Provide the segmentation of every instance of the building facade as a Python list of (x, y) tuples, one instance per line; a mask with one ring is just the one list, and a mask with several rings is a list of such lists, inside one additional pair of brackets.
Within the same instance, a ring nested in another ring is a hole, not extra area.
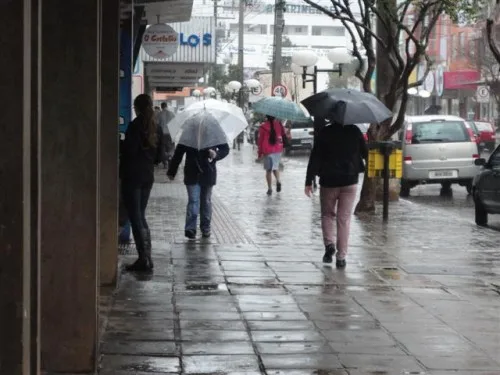
[[(317, 65), (321, 68), (330, 68), (332, 64), (327, 60), (326, 55), (329, 50), (336, 47), (348, 47), (350, 41), (346, 36), (346, 31), (340, 21), (334, 20), (310, 6), (299, 0), (286, 1), (284, 16), (283, 35), (285, 45), (282, 50), (282, 56), (288, 57), (292, 55), (294, 51), (307, 49), (314, 50), (320, 58)], [(247, 72), (251, 73), (268, 69), (272, 61), (274, 48), (273, 41), (274, 35), (275, 15), (274, 0), (247, 1), (244, 22), (244, 66)], [(193, 15), (202, 15), (215, 14), (220, 37), (218, 41), (218, 63), (238, 64), (238, 34), (239, 18), (238, 7), (239, 1), (233, 0), (220, 0), (215, 8), (212, 0), (196, 0), (193, 9)], [(318, 87), (323, 89), (328, 79), (327, 74), (320, 74), (318, 81)], [(330, 9), (332, 3), (327, 0), (321, 0), (317, 3)]]

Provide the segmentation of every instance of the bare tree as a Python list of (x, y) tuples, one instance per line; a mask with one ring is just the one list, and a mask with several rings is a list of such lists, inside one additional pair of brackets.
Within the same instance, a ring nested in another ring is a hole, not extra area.
[[(497, 108), (497, 111), (500, 115), (500, 64), (495, 58), (489, 46), (489, 42), (484, 22), (482, 22), (477, 28), (478, 32), (477, 39), (473, 41), (475, 44), (475, 48), (470, 49), (470, 54), (469, 59), (471, 68), (475, 68), (479, 71), (483, 81), (489, 92), (491, 100), (493, 99)], [(498, 118), (496, 122), (498, 126)]]
[[(395, 114), (394, 118), (380, 124), (371, 124), (368, 135), (370, 141), (388, 140), (402, 128), (409, 98), (408, 89), (422, 84), (433, 63), (426, 52), (433, 29), (442, 15), (446, 14), (455, 21), (460, 17), (469, 17), (478, 10), (481, 1), (463, 0), (331, 0), (331, 7), (326, 7), (313, 0), (303, 0), (308, 4), (343, 24), (352, 42), (352, 54), (360, 63), (354, 75), (360, 80), (364, 91), (372, 93), (371, 80), (376, 68), (377, 82), (376, 96)], [(360, 201), (355, 211), (373, 211), (375, 207), (376, 182), (365, 177)], [(408, 79), (416, 67), (422, 62), (426, 62), (427, 72), (420, 81), (409, 84)]]

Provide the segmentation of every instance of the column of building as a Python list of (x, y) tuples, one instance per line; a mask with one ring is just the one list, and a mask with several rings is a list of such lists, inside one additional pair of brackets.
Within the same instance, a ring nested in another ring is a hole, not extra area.
[(16, 375), (36, 373), (40, 368), (50, 373), (79, 373), (95, 371), (98, 351), (98, 301), (100, 284), (113, 284), (116, 278), (117, 244), (118, 67), (119, 0), (55, 0), (51, 1), (20, 0), (0, 2), (0, 46), (9, 54), (0, 63), (3, 74), (0, 95), (4, 108), (0, 113), (0, 263), (0, 374)]

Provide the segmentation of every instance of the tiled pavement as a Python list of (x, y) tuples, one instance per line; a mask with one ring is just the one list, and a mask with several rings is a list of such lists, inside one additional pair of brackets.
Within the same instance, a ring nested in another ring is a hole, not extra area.
[(475, 228), (470, 217), (458, 216), (444, 208), (430, 208), (404, 200), (391, 206), (391, 222), (383, 227), (378, 216), (354, 218), (348, 268), (342, 272), (320, 264), (321, 254), (318, 201), (305, 199), (302, 192), (304, 159), (285, 159), (284, 190), (281, 196), (265, 197), (260, 166), (253, 163), (253, 156), (247, 147), (243, 152), (233, 154), (220, 165), (220, 182), (216, 189), (214, 220), (214, 239), (189, 243), (183, 237), (182, 227), (186, 200), (183, 186), (179, 183), (165, 183), (163, 177), (155, 187), (149, 211), (150, 223), (154, 231), (155, 271), (153, 276), (123, 275), (110, 313), (102, 347), (102, 374), (126, 375), (177, 374), (216, 374), (363, 375), (367, 374), (500, 375), (500, 237), (496, 230)]

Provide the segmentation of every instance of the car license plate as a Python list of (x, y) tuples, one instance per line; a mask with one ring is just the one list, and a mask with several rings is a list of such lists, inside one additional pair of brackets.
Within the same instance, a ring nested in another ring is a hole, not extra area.
[(444, 170), (440, 171), (430, 171), (429, 174), (429, 178), (433, 179), (446, 178), (457, 178), (458, 176), (458, 171), (454, 170)]
[(300, 142), (303, 144), (312, 144), (312, 140), (308, 139), (305, 139)]

